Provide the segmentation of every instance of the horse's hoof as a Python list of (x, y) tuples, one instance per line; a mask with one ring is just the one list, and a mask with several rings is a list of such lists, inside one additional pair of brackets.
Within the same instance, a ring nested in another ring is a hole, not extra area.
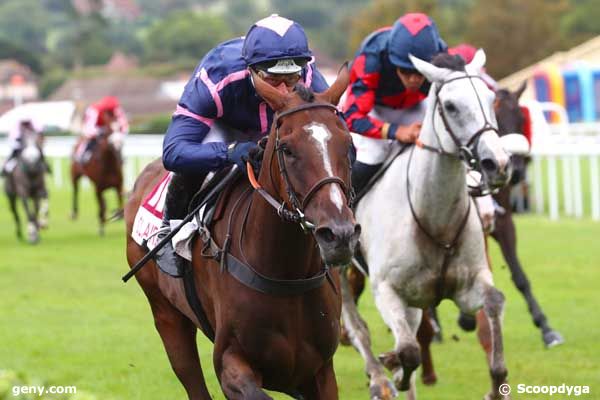
[(431, 386), (436, 384), (437, 382), (437, 375), (434, 373), (430, 373), (432, 374), (423, 375), (422, 378), (422, 382), (424, 385)]
[(369, 386), (370, 398), (372, 400), (390, 400), (395, 398), (399, 395), (394, 385), (384, 376), (379, 377), (372, 380)]
[(399, 353), (394, 351), (383, 353), (378, 356), (379, 361), (384, 365), (384, 367), (390, 371), (392, 371), (400, 367), (401, 367), (401, 361)]
[(465, 314), (461, 312), (458, 319), (458, 324), (464, 331), (469, 332), (474, 331), (476, 328), (476, 321), (475, 316), (471, 315)]
[(70, 215), (70, 219), (73, 220), (77, 220), (78, 216), (77, 213), (72, 212)]
[(556, 331), (551, 330), (543, 334), (543, 340), (545, 344), (546, 348), (551, 348), (560, 345), (564, 343), (564, 340), (560, 333)]
[(484, 396), (483, 400), (511, 400), (511, 396), (508, 394), (506, 395), (494, 394), (490, 392)]

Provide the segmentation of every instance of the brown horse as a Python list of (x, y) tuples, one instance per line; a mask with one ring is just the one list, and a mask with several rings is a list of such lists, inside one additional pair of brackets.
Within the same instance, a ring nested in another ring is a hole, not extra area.
[(74, 148), (71, 166), (71, 177), (73, 188), (72, 219), (77, 219), (79, 210), (78, 203), (79, 179), (83, 176), (87, 176), (94, 184), (96, 196), (99, 207), (98, 213), (99, 223), (99, 231), (100, 235), (104, 235), (104, 226), (106, 222), (106, 205), (103, 192), (110, 188), (114, 188), (117, 195), (119, 211), (123, 208), (123, 183), (122, 160), (119, 152), (110, 140), (110, 133), (104, 133), (95, 138), (96, 142), (92, 150), (91, 157), (86, 162), (82, 162), (79, 157), (75, 156), (79, 146), (84, 145), (83, 138), (78, 141)]
[[(214, 342), (213, 357), (215, 370), (225, 397), (229, 399), (272, 399), (261, 388), (287, 393), (297, 398), (330, 400), (338, 398), (332, 358), (338, 344), (341, 304), (338, 272), (327, 267), (348, 262), (355, 247), (360, 231), (348, 206), (350, 181), (348, 152), (351, 142), (349, 133), (337, 114), (335, 107), (348, 82), (348, 70), (344, 68), (331, 88), (321, 94), (314, 94), (298, 85), (294, 93), (283, 95), (254, 74), (253, 79), (257, 92), (276, 112), (267, 143), (257, 184), (263, 188), (254, 191), (245, 179), (238, 179), (226, 193), (229, 200), (217, 206), (221, 217), (213, 220), (210, 237), (220, 246), (230, 243), (229, 251), (220, 254), (228, 261), (220, 265), (215, 259), (203, 257), (203, 242), (197, 237), (193, 240), (191, 273), (195, 284), (194, 296), (198, 299), (205, 318), (204, 324), (188, 303), (181, 280), (160, 272), (153, 260), (135, 276), (149, 300), (157, 329), (162, 339), (172, 367), (191, 400), (210, 399), (199, 360), (195, 337), (198, 328)], [(144, 256), (145, 250), (131, 239), (133, 221), (141, 202), (166, 172), (158, 159), (146, 167), (137, 180), (125, 210), (127, 229), (127, 257), (131, 267)], [(235, 264), (264, 286), (259, 289), (233, 273), (233, 258), (242, 260)]]

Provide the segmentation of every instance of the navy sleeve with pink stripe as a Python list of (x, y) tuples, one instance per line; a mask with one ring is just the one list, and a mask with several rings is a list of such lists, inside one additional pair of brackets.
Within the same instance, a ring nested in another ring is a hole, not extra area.
[(175, 172), (191, 174), (218, 169), (227, 162), (227, 149), (225, 143), (202, 143), (218, 114), (218, 108), (211, 90), (201, 78), (201, 73), (197, 72), (187, 85), (177, 107), (163, 141), (163, 163), (166, 169)]

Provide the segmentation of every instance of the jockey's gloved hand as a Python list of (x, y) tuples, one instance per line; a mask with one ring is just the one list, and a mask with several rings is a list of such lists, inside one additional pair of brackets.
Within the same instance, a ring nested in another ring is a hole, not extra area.
[(257, 143), (253, 142), (235, 142), (228, 146), (228, 161), (231, 163), (235, 163), (241, 171), (246, 171), (246, 163), (249, 159), (249, 153), (257, 148)]

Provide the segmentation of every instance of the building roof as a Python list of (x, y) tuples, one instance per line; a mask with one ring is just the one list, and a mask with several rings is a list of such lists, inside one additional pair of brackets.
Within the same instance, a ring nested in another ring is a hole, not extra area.
[(500, 87), (506, 88), (514, 90), (524, 81), (532, 78), (536, 70), (545, 64), (552, 64), (565, 65), (577, 61), (583, 61), (592, 64), (600, 65), (600, 36), (597, 36), (585, 42), (566, 51), (557, 52), (552, 55), (514, 73), (502, 79), (498, 82)]

